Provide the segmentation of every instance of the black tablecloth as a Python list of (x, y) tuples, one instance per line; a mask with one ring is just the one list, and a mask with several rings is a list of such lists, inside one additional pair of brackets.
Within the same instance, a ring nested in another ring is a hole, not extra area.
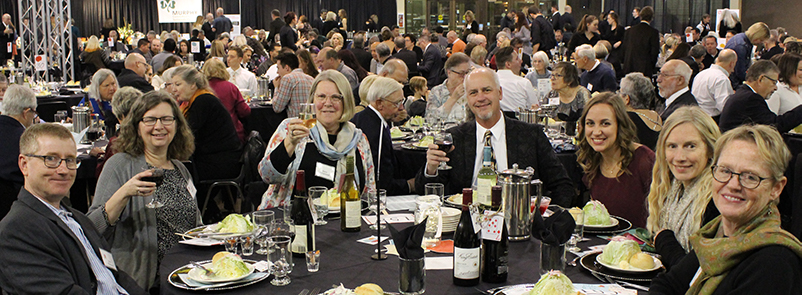
[(270, 105), (264, 106), (255, 104), (251, 104), (251, 114), (246, 119), (242, 120), (245, 129), (249, 132), (254, 130), (258, 131), (263, 139), (267, 142), (283, 120), (287, 118), (286, 110), (277, 114)]
[[(271, 277), (253, 285), (229, 291), (215, 293), (236, 294), (297, 294), (304, 289), (320, 288), (321, 292), (329, 289), (333, 285), (342, 283), (345, 287), (354, 288), (364, 283), (375, 283), (381, 286), (385, 291), (398, 292), (398, 275), (399, 261), (397, 256), (390, 255), (387, 260), (379, 261), (371, 260), (370, 256), (377, 247), (355, 242), (361, 238), (377, 234), (363, 225), (363, 231), (356, 233), (347, 233), (339, 231), (339, 222), (335, 220), (324, 226), (316, 226), (316, 244), (321, 253), (320, 271), (315, 273), (307, 272), (304, 258), (293, 258), (295, 265), (290, 276), (292, 283), (282, 287), (277, 287), (270, 284)], [(509, 274), (507, 282), (500, 284), (481, 283), (476, 287), (482, 291), (499, 286), (528, 283), (534, 283), (540, 278), (539, 261), (540, 241), (532, 239), (527, 241), (510, 243), (509, 254)], [(224, 246), (200, 247), (179, 244), (171, 249), (165, 256), (160, 267), (161, 294), (198, 294), (171, 286), (167, 280), (172, 271), (192, 261), (209, 260), (217, 251), (225, 251)], [(452, 270), (427, 270), (426, 275), (426, 294), (478, 294), (477, 288), (472, 287), (459, 287), (452, 284)], [(575, 267), (567, 266), (565, 272), (574, 283), (601, 283), (580, 266)], [(606, 243), (601, 239), (591, 236), (591, 241), (580, 243), (580, 247)], [(265, 260), (265, 256), (254, 254), (246, 259)], [(427, 257), (449, 256), (449, 254), (428, 253)], [(396, 227), (402, 230), (409, 224), (401, 224)], [(566, 259), (574, 259), (573, 254), (567, 254)], [(389, 235), (384, 230), (381, 235)]]

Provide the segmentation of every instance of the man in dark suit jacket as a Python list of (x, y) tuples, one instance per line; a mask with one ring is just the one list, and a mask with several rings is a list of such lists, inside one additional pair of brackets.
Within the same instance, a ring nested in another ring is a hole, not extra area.
[(312, 17), (311, 22), (311, 26), (319, 31), (323, 30), (323, 20), (328, 11), (329, 10), (323, 9), (322, 9), (320, 13), (320, 17), (316, 18)]
[[(19, 158), (19, 166), (25, 176), (25, 184), (8, 214), (0, 223), (0, 246), (3, 250), (0, 260), (0, 288), (11, 294), (118, 294), (124, 291), (130, 294), (147, 294), (126, 273), (117, 271), (108, 244), (89, 219), (80, 212), (61, 202), (68, 194), (75, 178), (77, 166), (76, 160), (77, 154), (76, 146), (71, 134), (66, 128), (52, 124), (39, 124), (28, 128), (21, 138), (21, 154)], [(59, 162), (54, 163), (40, 155), (53, 157)]]
[(697, 106), (698, 103), (688, 87), (692, 71), (688, 65), (681, 60), (674, 59), (667, 62), (661, 69), (657, 81), (660, 96), (665, 100), (666, 109), (660, 114), (663, 122), (677, 109), (682, 106), (689, 105)]
[(204, 35), (210, 40), (215, 40), (215, 36), (216, 36), (215, 32), (212, 27), (214, 21), (214, 17), (212, 13), (208, 13), (206, 16), (206, 19), (201, 28), (204, 32)]
[(408, 79), (419, 75), (417, 63), (417, 57), (416, 52), (405, 49), (405, 41), (404, 37), (396, 37), (394, 41), (396, 47), (401, 49), (392, 57), (402, 60), (406, 64), (408, 71)]
[(561, 31), (563, 28), (563, 24), (561, 20), (561, 14), (560, 14), (558, 6), (555, 4), (551, 6), (551, 11), (552, 15), (548, 18), (554, 30), (560, 29)]
[(0, 115), (0, 151), (0, 220), (4, 217), (9, 210), (24, 182), (24, 178), (18, 164), (20, 138), (27, 127), (31, 126), (36, 115), (37, 101), (34, 92), (29, 88), (19, 85), (11, 85), (4, 95), (4, 104), (3, 115)]
[(147, 63), (145, 59), (142, 55), (135, 53), (127, 55), (124, 65), (126, 67), (121, 71), (117, 78), (118, 82), (120, 88), (127, 86), (133, 87), (145, 93), (154, 89), (152, 85), (148, 83), (144, 76), (147, 70)]
[(401, 84), (391, 78), (379, 77), (373, 83), (365, 100), (369, 103), (368, 107), (356, 114), (351, 120), (366, 136), (370, 144), (374, 163), (376, 167), (378, 188), (387, 190), (387, 195), (401, 195), (411, 193), (414, 186), (414, 179), (405, 180), (395, 177), (396, 168), (399, 164), (394, 153), (390, 133), (390, 121), (400, 112), (404, 110), (404, 97)]
[(572, 14), (572, 8), (570, 5), (566, 5), (564, 9), (565, 9), (565, 13), (563, 13), (560, 17), (561, 24), (564, 28), (566, 24), (570, 24), (571, 26), (571, 30), (572, 32), (577, 29), (578, 26)]
[[(471, 188), (481, 165), (481, 156), (476, 154), (484, 145), (486, 132), (490, 131), (490, 140), (498, 170), (510, 168), (515, 164), (522, 169), (529, 167), (534, 167), (533, 179), (539, 179), (543, 182), (544, 190), (552, 199), (552, 204), (558, 204), (562, 206), (571, 206), (576, 195), (575, 188), (565, 169), (557, 158), (549, 141), (540, 125), (526, 123), (509, 118), (505, 118), (502, 114), (499, 103), (502, 96), (502, 89), (496, 83), (496, 73), (488, 68), (480, 68), (467, 75), (465, 81), (468, 106), (475, 115), (475, 119), (447, 130), (452, 134), (454, 146), (448, 153), (438, 150), (436, 144), (430, 144), (427, 153), (427, 162), (415, 179), (416, 191), (422, 191), (426, 183), (444, 183), (446, 194), (459, 193), (464, 188)], [(446, 161), (453, 169), (437, 171), (437, 165), (442, 161)]]
[(276, 36), (279, 36), (280, 30), (286, 24), (282, 19), (279, 9), (274, 9), (271, 13), (272, 21), (269, 25), (269, 34), (267, 37), (271, 44), (276, 42)]
[(365, 38), (364, 34), (355, 34), (352, 44), (352, 46), (349, 50), (353, 53), (356, 58), (357, 62), (366, 70), (370, 70), (370, 66), (372, 57), (371, 53), (364, 49), (365, 42)]
[(722, 133), (744, 124), (759, 124), (772, 125), (781, 133), (787, 132), (802, 123), (802, 105), (795, 108), (779, 116), (770, 110), (766, 101), (777, 88), (776, 83), (779, 76), (779, 69), (770, 61), (761, 60), (753, 64), (747, 71), (746, 82), (737, 89), (727, 100), (722, 110), (720, 118), (719, 125)]
[(11, 22), (11, 16), (8, 14), (4, 14), (2, 17), (2, 21), (0, 21), (0, 45), (2, 45), (0, 48), (0, 64), (6, 65), (6, 60), (12, 58), (12, 52), (8, 51), (7, 44), (9, 42), (14, 42), (16, 38), (17, 34), (15, 28)]
[(543, 51), (551, 58), (551, 49), (555, 47), (556, 45), (554, 30), (551, 24), (547, 21), (545, 19), (536, 6), (531, 6), (528, 10), (528, 15), (535, 20), (531, 24), (530, 33), (531, 31), (531, 43), (533, 48), (532, 52)]
[(444, 63), (442, 57), (440, 50), (437, 46), (439, 39), (435, 33), (428, 37), (424, 36), (419, 39), (419, 45), (424, 51), (424, 55), (423, 60), (418, 67), (418, 71), (427, 79), (427, 85), (429, 89), (442, 83), (440, 78)]
[(646, 6), (640, 12), (640, 16), (643, 20), (638, 24), (633, 26), (626, 30), (622, 44), (623, 52), (623, 75), (633, 72), (638, 72), (642, 73), (647, 77), (651, 77), (654, 73), (659, 51), (659, 32), (650, 26), (654, 13), (652, 7)]

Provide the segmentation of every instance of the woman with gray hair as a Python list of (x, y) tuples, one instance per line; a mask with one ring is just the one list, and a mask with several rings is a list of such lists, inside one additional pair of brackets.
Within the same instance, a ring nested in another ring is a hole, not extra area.
[(79, 105), (88, 106), (91, 112), (98, 114), (99, 120), (104, 120), (106, 127), (107, 137), (116, 135), (116, 126), (119, 122), (112, 111), (111, 103), (113, 96), (119, 87), (119, 84), (115, 76), (114, 72), (108, 69), (100, 69), (93, 75), (87, 96), (82, 99)]
[(526, 74), (525, 78), (529, 80), (533, 86), (533, 87), (538, 88), (538, 79), (550, 79), (551, 75), (551, 71), (547, 70), (550, 63), (548, 56), (544, 51), (538, 51), (532, 55), (532, 62), (533, 70)]
[(619, 93), (622, 97), (627, 107), (627, 111), (630, 118), (635, 124), (637, 128), (637, 135), (639, 142), (654, 150), (658, 139), (659, 133), (662, 129), (662, 121), (658, 113), (648, 108), (649, 103), (654, 99), (654, 87), (649, 79), (640, 73), (629, 73), (621, 80)]
[[(132, 108), (133, 104), (143, 96), (143, 93), (137, 89), (129, 86), (127, 86), (118, 90), (114, 95), (111, 104), (113, 114), (118, 118), (120, 122), (123, 122), (126, 116)], [(105, 159), (110, 159), (115, 153), (113, 142), (116, 140), (117, 136), (109, 137), (108, 145), (99, 152), (104, 153), (99, 157), (95, 172), (97, 178), (99, 178), (105, 164)], [(96, 146), (89, 154), (97, 153), (96, 149), (100, 149)]]
[(466, 116), (466, 100), (463, 82), (466, 75), (472, 70), (470, 57), (463, 53), (455, 53), (445, 62), (444, 66), (447, 78), (443, 83), (432, 88), (430, 94), (430, 98), (427, 102), (427, 118), (436, 118), (448, 122), (462, 122)]

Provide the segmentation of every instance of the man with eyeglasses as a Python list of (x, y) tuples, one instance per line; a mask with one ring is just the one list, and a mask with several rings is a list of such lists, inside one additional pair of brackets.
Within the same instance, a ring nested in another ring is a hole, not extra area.
[(660, 96), (665, 99), (665, 109), (660, 115), (663, 122), (679, 107), (687, 105), (694, 106), (698, 105), (697, 101), (688, 87), (692, 72), (691, 68), (683, 61), (678, 59), (668, 61), (660, 70), (657, 81)]
[(779, 77), (779, 69), (773, 62), (762, 60), (755, 63), (748, 69), (745, 82), (726, 100), (720, 116), (719, 126), (722, 133), (744, 124), (759, 124), (772, 125), (781, 133), (787, 132), (802, 123), (802, 105), (795, 108), (781, 115), (777, 115), (767, 106), (766, 101), (777, 88), (776, 84)]
[[(386, 190), (388, 195), (400, 195), (414, 192), (414, 179), (405, 179), (397, 178), (396, 168), (399, 165), (394, 153), (390, 133), (390, 122), (396, 117), (398, 113), (404, 111), (404, 97), (401, 84), (391, 78), (383, 77), (377, 77), (373, 83), (365, 99), (370, 104), (367, 108), (354, 115), (351, 121), (357, 127), (361, 129), (370, 144), (374, 163), (378, 166), (376, 170), (377, 187)], [(403, 66), (403, 61), (399, 61)]]
[(19, 153), (19, 140), (26, 128), (30, 127), (33, 123), (36, 116), (37, 101), (34, 92), (29, 88), (19, 85), (11, 85), (3, 96), (3, 101), (2, 116), (0, 116), (0, 152), (0, 220), (4, 217), (10, 208), (24, 182), (23, 175), (19, 168), (17, 161)]
[(61, 202), (68, 194), (76, 176), (76, 170), (80, 163), (72, 134), (65, 127), (54, 124), (38, 124), (27, 129), (20, 139), (19, 146), (18, 164), (25, 178), (23, 187), (7, 216), (0, 223), (0, 246), (3, 250), (0, 261), (0, 288), (11, 294), (57, 293), (63, 294), (146, 294), (129, 275), (117, 270), (109, 245), (96, 229), (90, 220), (81, 213)]
[(119, 88), (129, 86), (133, 87), (142, 92), (145, 93), (154, 89), (152, 85), (146, 81), (145, 74), (149, 68), (145, 58), (141, 54), (135, 53), (131, 53), (126, 58), (124, 64), (125, 68), (120, 73), (117, 78), (119, 84)]

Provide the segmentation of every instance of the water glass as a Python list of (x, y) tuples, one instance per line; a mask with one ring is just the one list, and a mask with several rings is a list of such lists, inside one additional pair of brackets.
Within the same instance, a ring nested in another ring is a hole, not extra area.
[(399, 270), (399, 292), (402, 294), (408, 294), (412, 295), (423, 294), (425, 291), (425, 279), (426, 275), (425, 268), (425, 257), (414, 259), (399, 258), (400, 263)]
[(422, 246), (424, 249), (436, 245), (440, 242), (442, 231), (442, 213), (441, 206), (442, 204), (438, 196), (428, 195), (424, 196), (416, 197), (416, 209), (414, 213), (416, 225), (422, 222), (426, 219), (425, 231), (422, 241)]
[(284, 286), (289, 284), (291, 280), (288, 276), (292, 268), (292, 258), (289, 246), (291, 239), (289, 236), (272, 236), (268, 238), (268, 243), (271, 251), (268, 256), (269, 260), (272, 264), (271, 269), (274, 278), (270, 283), (275, 286)]
[(242, 250), (242, 256), (249, 256), (253, 255), (254, 250), (254, 236), (252, 235), (248, 235), (240, 237), (240, 242), (239, 240)]
[[(371, 192), (369, 194), (370, 202), (370, 206), (372, 209), (379, 208), (375, 210), (383, 210), (385, 209), (387, 199), (386, 190), (382, 189), (378, 189), (378, 194)], [(387, 227), (377, 218), (377, 222), (370, 226), (370, 229), (377, 230), (377, 224), (379, 224), (383, 230)], [(376, 212), (378, 216), (378, 211)]]
[(319, 270), (320, 264), (320, 251), (318, 250), (316, 251), (310, 251), (306, 253), (306, 263), (308, 272), (316, 272)]
[(441, 201), (443, 201), (444, 195), (444, 184), (440, 183), (427, 183), (429, 184), (425, 184), (425, 194), (423, 195), (435, 195), (439, 197)]
[(226, 237), (224, 241), (224, 244), (227, 252), (229, 252), (233, 254), (237, 254), (237, 245), (239, 241), (239, 238), (235, 236), (230, 236), (232, 237)]
[(567, 250), (574, 252), (581, 252), (581, 248), (576, 245), (583, 239), (584, 221), (585, 219), (583, 210), (578, 208), (574, 208), (569, 210), (569, 211), (574, 219), (576, 224), (572, 235), (568, 242), (568, 246)]
[(68, 112), (64, 110), (58, 110), (54, 116), (54, 122), (64, 124), (68, 116)]
[(540, 242), (541, 247), (540, 256), (540, 274), (542, 275), (552, 270), (558, 270), (564, 272), (565, 270), (565, 265), (566, 261), (565, 256), (565, 244), (555, 245)]
[(316, 212), (317, 218), (315, 225), (325, 225), (328, 223), (324, 219), (329, 210), (328, 206), (328, 202), (327, 193), (328, 189), (323, 186), (313, 186), (308, 189), (309, 198), (311, 199), (314, 206)]
[(266, 237), (269, 235), (269, 226), (273, 221), (275, 217), (275, 212), (267, 210), (260, 210), (252, 213), (252, 218), (253, 222), (257, 227), (255, 238), (255, 242), (261, 247), (255, 253), (262, 255), (267, 255)]

